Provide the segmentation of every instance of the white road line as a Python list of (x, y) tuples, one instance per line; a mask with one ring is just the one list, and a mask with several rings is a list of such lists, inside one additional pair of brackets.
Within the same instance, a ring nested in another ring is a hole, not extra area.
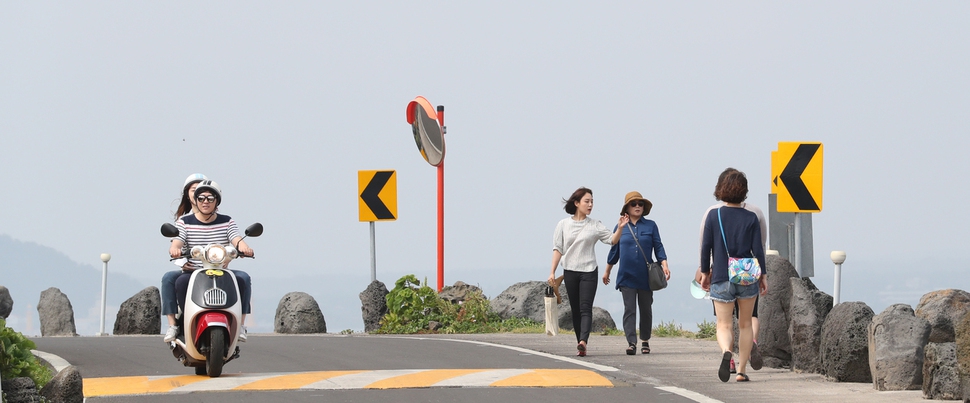
[(602, 372), (612, 372), (619, 371), (617, 368), (603, 365), (596, 364), (567, 357), (560, 356), (533, 350), (519, 347), (503, 345), (486, 342), (469, 340), (433, 338), (411, 337), (402, 337), (388, 336), (388, 338), (418, 339), (423, 340), (442, 340), (467, 343), (502, 348), (544, 357), (556, 360), (567, 362)]
[(681, 388), (677, 387), (669, 386), (664, 387), (655, 387), (658, 389), (679, 395), (684, 397), (695, 401), (699, 403), (723, 403), (722, 401), (711, 398), (696, 392)]
[(496, 382), (502, 380), (527, 373), (532, 372), (532, 370), (524, 369), (502, 369), (498, 370), (491, 370), (470, 374), (459, 376), (441, 381), (431, 386), (433, 387), (487, 387)]

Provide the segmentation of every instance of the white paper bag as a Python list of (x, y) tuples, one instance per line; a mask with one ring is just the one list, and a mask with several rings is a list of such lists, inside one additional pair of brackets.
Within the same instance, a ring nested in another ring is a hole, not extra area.
[(557, 300), (555, 296), (548, 297), (544, 297), (545, 311), (545, 331), (548, 336), (557, 336), (559, 331), (558, 318), (559, 317)]

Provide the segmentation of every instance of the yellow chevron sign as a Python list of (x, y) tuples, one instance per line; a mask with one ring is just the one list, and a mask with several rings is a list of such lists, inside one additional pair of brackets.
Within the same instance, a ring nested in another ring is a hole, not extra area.
[(397, 198), (396, 171), (383, 171), (372, 170), (368, 171), (358, 171), (358, 186), (359, 222), (385, 221), (392, 221), (397, 219)]
[(772, 152), (772, 192), (777, 194), (777, 212), (792, 212), (796, 213), (815, 212), (820, 212), (822, 208), (823, 146), (821, 142), (778, 142), (778, 151)]

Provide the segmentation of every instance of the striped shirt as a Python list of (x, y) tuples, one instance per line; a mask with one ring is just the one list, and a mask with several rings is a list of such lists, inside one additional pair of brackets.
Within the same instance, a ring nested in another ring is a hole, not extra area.
[(583, 220), (577, 221), (568, 216), (558, 223), (554, 233), (554, 250), (559, 251), (562, 255), (560, 263), (564, 270), (583, 272), (592, 272), (597, 269), (594, 247), (597, 240), (610, 245), (613, 232), (601, 222), (587, 217)]
[[(212, 222), (204, 223), (198, 220), (193, 213), (179, 218), (176, 222), (176, 227), (179, 231), (178, 239), (189, 249), (195, 246), (205, 246), (211, 244), (220, 244), (226, 246), (232, 246), (231, 240), (240, 237), (238, 228), (235, 222), (230, 216), (218, 214)], [(194, 270), (202, 267), (202, 262), (198, 260), (189, 258), (188, 261), (190, 268)]]

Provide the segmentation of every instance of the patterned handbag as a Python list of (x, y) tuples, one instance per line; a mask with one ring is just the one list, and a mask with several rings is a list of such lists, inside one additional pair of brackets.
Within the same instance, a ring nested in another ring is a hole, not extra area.
[(756, 258), (743, 258), (731, 257), (729, 253), (720, 213), (720, 208), (718, 208), (718, 217), (720, 229), (725, 246), (725, 251), (728, 255), (728, 264), (729, 280), (733, 283), (740, 285), (750, 285), (758, 282), (761, 275), (761, 268)]

